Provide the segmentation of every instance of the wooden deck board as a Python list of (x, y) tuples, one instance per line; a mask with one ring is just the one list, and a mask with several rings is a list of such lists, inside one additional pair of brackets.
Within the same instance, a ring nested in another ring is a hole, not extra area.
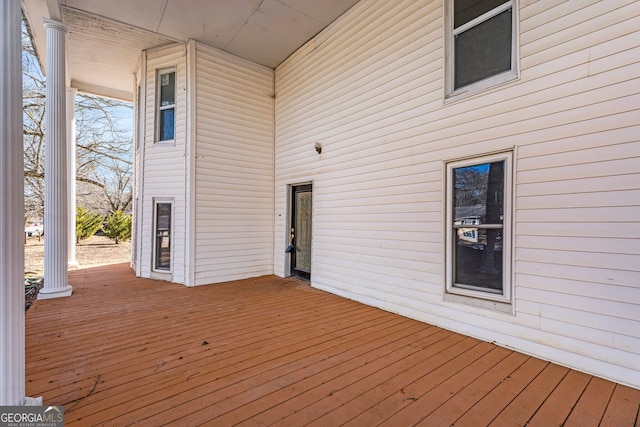
[(305, 282), (271, 276), (194, 288), (136, 278), (126, 264), (70, 272), (74, 293), (70, 298), (37, 301), (27, 314), (27, 394), (44, 397), (45, 404), (65, 405), (65, 425), (279, 425), (452, 425), (591, 425), (632, 426), (638, 423), (640, 390), (622, 386), (490, 344), (341, 298), (309, 287)]
[[(383, 398), (376, 402), (355, 400), (353, 404), (357, 402), (365, 411), (354, 411), (351, 419), (345, 424), (355, 427), (365, 425), (376, 425), (390, 418), (414, 402), (431, 402), (435, 400), (428, 397), (423, 399), (430, 391), (437, 390), (442, 397), (450, 392), (446, 388), (450, 378), (471, 366), (475, 369), (479, 367), (478, 360), (488, 357), (490, 353), (494, 356), (498, 355), (499, 351), (494, 352), (497, 347), (485, 342), (481, 342), (463, 354), (453, 359), (424, 376), (419, 377), (413, 372), (413, 378), (409, 378), (409, 382), (399, 390), (379, 397)], [(424, 406), (416, 412), (423, 413)]]
[(292, 407), (298, 408), (296, 412), (284, 411), (286, 415), (274, 425), (288, 426), (293, 425), (306, 425), (322, 415), (329, 413), (350, 400), (379, 385), (383, 380), (387, 380), (406, 366), (420, 363), (422, 357), (430, 358), (441, 352), (445, 352), (463, 341), (464, 337), (446, 332), (440, 332), (429, 338), (435, 341), (437, 334), (442, 334), (441, 339), (420, 350), (421, 346), (399, 349), (365, 365), (357, 366), (353, 370), (342, 376), (333, 378), (333, 380), (313, 389), (313, 393), (306, 393), (290, 403)]
[[(252, 335), (254, 339), (249, 342), (238, 340), (239, 346), (234, 346), (227, 348), (216, 349), (215, 362), (205, 355), (212, 347), (203, 348), (197, 361), (187, 364), (190, 381), (184, 381), (180, 374), (184, 372), (183, 366), (178, 367), (173, 371), (177, 376), (174, 381), (153, 387), (153, 391), (145, 395), (143, 399), (133, 400), (125, 405), (119, 404), (114, 399), (113, 404), (142, 418), (155, 413), (156, 406), (164, 406), (167, 398), (171, 396), (174, 403), (179, 403), (180, 399), (190, 400), (189, 395), (186, 391), (206, 394), (211, 388), (210, 383), (215, 379), (218, 387), (222, 387), (224, 381), (220, 381), (232, 373), (241, 372), (250, 369), (255, 373), (263, 365), (272, 367), (275, 359), (288, 355), (291, 350), (292, 342), (300, 341), (295, 334), (297, 330), (288, 330), (284, 332), (280, 330), (271, 332), (271, 342), (266, 345), (261, 345), (264, 341), (262, 334)], [(307, 331), (305, 345), (315, 347), (320, 342), (330, 342), (334, 337), (318, 329), (319, 338)], [(345, 325), (345, 321), (340, 315), (332, 318), (329, 324), (339, 331)], [(132, 389), (130, 380), (121, 391), (127, 394), (134, 395), (138, 392)], [(85, 421), (91, 423), (91, 418)], [(184, 359), (180, 359), (182, 365)]]
[(498, 385), (505, 380), (530, 358), (522, 354), (513, 352), (503, 360), (484, 373), (441, 406), (426, 417), (419, 421), (416, 425), (426, 426), (449, 425), (456, 421), (490, 392)]
[(544, 402), (529, 421), (528, 425), (533, 427), (537, 426), (544, 427), (552, 425), (563, 425), (575, 406), (591, 378), (592, 377), (581, 372), (574, 371), (570, 371)]
[(340, 386), (345, 386), (356, 381), (360, 376), (364, 376), (413, 353), (415, 349), (412, 344), (416, 342), (437, 342), (442, 341), (453, 334), (434, 328), (417, 331), (400, 342), (396, 342), (392, 345), (384, 345), (357, 358), (334, 364), (320, 372), (295, 383), (288, 387), (284, 387), (269, 395), (267, 400), (255, 401), (221, 417), (222, 421), (240, 422), (246, 420), (246, 413), (253, 414), (256, 422), (261, 423), (271, 423), (278, 422), (290, 415), (300, 417), (308, 414), (304, 409), (325, 397), (334, 394)]
[[(228, 386), (219, 394), (210, 393), (203, 397), (202, 403), (208, 406), (225, 402), (236, 402), (228, 406), (235, 407), (241, 407), (261, 396), (265, 396), (290, 384), (294, 384), (309, 376), (317, 373), (336, 363), (335, 359), (339, 357), (348, 360), (355, 357), (360, 357), (367, 352), (374, 350), (379, 343), (372, 340), (371, 333), (358, 339), (342, 343), (329, 351), (316, 353), (279, 367), (245, 379), (234, 378), (235, 382)], [(170, 416), (179, 419), (186, 416), (196, 417), (200, 415), (189, 415), (194, 413), (191, 403), (187, 402), (173, 410)], [(389, 339), (391, 335), (408, 334), (418, 331), (417, 329), (407, 328), (403, 322), (385, 330)], [(149, 419), (151, 421), (160, 417), (156, 416)]]
[(545, 368), (495, 419), (491, 422), (490, 426), (524, 426), (527, 422), (564, 377), (570, 369), (549, 363)]
[(515, 371), (502, 381), (486, 396), (476, 404), (460, 418), (455, 423), (456, 426), (468, 426), (489, 425), (503, 409), (507, 407), (533, 380), (545, 367), (549, 363), (535, 358), (530, 358)]
[(577, 403), (574, 409), (568, 418), (566, 424), (571, 425), (578, 425), (586, 427), (599, 425), (615, 387), (615, 383), (594, 377), (590, 381), (580, 399)]
[[(351, 396), (355, 396), (338, 408), (315, 420), (311, 425), (323, 426), (340, 424), (357, 416), (371, 411), (371, 406), (379, 403), (387, 397), (399, 393), (403, 393), (404, 389), (416, 379), (416, 370), (427, 376), (432, 374), (448, 364), (452, 360), (464, 359), (463, 354), (472, 355), (476, 358), (481, 343), (472, 339), (466, 339), (431, 357), (424, 358), (418, 363), (409, 366), (401, 372), (396, 373), (391, 372), (383, 383), (376, 385), (370, 384), (367, 391), (357, 394), (350, 390), (346, 390)], [(364, 382), (369, 382), (367, 378), (360, 380)]]
[(631, 425), (640, 423), (640, 394), (637, 393), (637, 390), (617, 384), (601, 423), (602, 427), (613, 427), (621, 425)]
[[(219, 377), (212, 381), (206, 382), (201, 386), (203, 398), (202, 403), (208, 407), (215, 405), (217, 414), (225, 414), (225, 408), (233, 409), (240, 407), (250, 410), (249, 404), (259, 396), (265, 395), (280, 389), (289, 383), (294, 382), (321, 371), (324, 366), (335, 364), (334, 355), (348, 354), (348, 350), (356, 346), (350, 357), (359, 357), (366, 351), (375, 351), (367, 343), (368, 336), (359, 341), (355, 335), (353, 340), (341, 346), (323, 351), (322, 346), (318, 347), (319, 351), (301, 352), (285, 355), (278, 359), (252, 370), (250, 375), (243, 371), (236, 372), (226, 377)], [(194, 411), (188, 394), (171, 400), (175, 405), (170, 416), (185, 420), (198, 418), (203, 415), (198, 413), (191, 415)], [(406, 324), (393, 325), (389, 333), (401, 333), (400, 327), (406, 330)], [(160, 400), (159, 407), (164, 404)]]

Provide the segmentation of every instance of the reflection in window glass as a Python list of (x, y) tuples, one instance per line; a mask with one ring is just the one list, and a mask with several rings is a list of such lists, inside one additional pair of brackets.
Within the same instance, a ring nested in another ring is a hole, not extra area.
[(174, 137), (174, 122), (175, 124), (174, 115), (174, 109), (166, 109), (160, 111), (160, 141), (172, 140)]
[(171, 203), (156, 203), (155, 242), (155, 264), (154, 266), (156, 270), (170, 270), (171, 264), (171, 213), (172, 207)]
[(451, 69), (447, 74), (448, 81), (447, 86), (449, 91), (454, 92), (461, 88), (481, 82), (476, 88), (481, 89), (515, 78), (515, 65), (516, 44), (514, 38), (515, 13), (514, 0), (445, 0), (448, 6), (447, 21), (447, 53)]
[(512, 34), (511, 29), (511, 10), (507, 10), (483, 23), (457, 35), (454, 40), (455, 46), (455, 62), (454, 85), (456, 89), (506, 71), (511, 69)]
[(160, 105), (165, 106), (174, 105), (175, 101), (175, 71), (170, 73), (164, 74), (161, 75), (161, 86)]
[(454, 240), (453, 244), (454, 256), (453, 282), (455, 287), (479, 290), (495, 293), (503, 293), (503, 240), (505, 161), (499, 161), (457, 168), (453, 168), (453, 224)]
[(463, 25), (501, 5), (506, 1), (504, 0), (455, 0), (454, 5), (454, 28), (457, 28)]
[(157, 118), (158, 120), (157, 137), (158, 141), (166, 141), (173, 140), (175, 135), (175, 80), (176, 74), (174, 70), (173, 72), (160, 73), (158, 77), (159, 83), (158, 110)]

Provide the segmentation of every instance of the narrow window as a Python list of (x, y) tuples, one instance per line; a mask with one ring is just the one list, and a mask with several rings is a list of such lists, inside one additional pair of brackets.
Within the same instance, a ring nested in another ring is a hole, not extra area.
[(157, 76), (158, 81), (157, 98), (158, 99), (157, 106), (157, 141), (170, 141), (174, 139), (175, 125), (175, 81), (176, 75), (175, 70), (160, 70)]
[(515, 25), (514, 0), (448, 0), (448, 35), (448, 52), (449, 60), (448, 85), (450, 94), (467, 87), (471, 88), (475, 87), (480, 90), (512, 79), (516, 77), (515, 46)]
[(510, 184), (511, 168), (510, 154), (502, 154), (447, 164), (447, 192), (448, 202), (447, 225), (447, 291), (455, 293), (504, 300), (509, 298), (510, 290), (510, 208), (511, 188)]
[(140, 149), (141, 143), (143, 139), (143, 129), (145, 127), (140, 124), (144, 123), (143, 106), (143, 96), (142, 87), (138, 85), (137, 92), (137, 102), (135, 106), (136, 110), (135, 116), (136, 118), (136, 122), (135, 127), (137, 131), (135, 135), (136, 152)]
[(154, 269), (161, 271), (171, 271), (171, 230), (172, 208), (172, 203), (160, 202), (155, 202), (155, 228), (154, 233), (155, 237), (154, 252)]

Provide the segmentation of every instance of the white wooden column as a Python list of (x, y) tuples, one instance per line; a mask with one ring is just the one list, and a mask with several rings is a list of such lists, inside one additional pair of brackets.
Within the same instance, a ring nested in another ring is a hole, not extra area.
[(45, 299), (70, 296), (73, 288), (68, 284), (68, 195), (69, 191), (67, 175), (66, 100), (65, 69), (65, 44), (66, 26), (58, 20), (43, 19), (46, 32), (46, 72), (45, 135), (45, 177), (44, 264), (44, 287), (39, 291), (38, 299)]
[(68, 239), (68, 267), (75, 268), (79, 265), (76, 258), (76, 235), (75, 231), (76, 225), (76, 134), (75, 108), (75, 104), (77, 89), (73, 88), (66, 88), (66, 110), (67, 132), (67, 177), (69, 190), (68, 193), (68, 231), (69, 235)]
[(22, 405), (24, 401), (25, 385), (24, 256), (24, 199), (22, 113), (21, 28), (21, 0), (2, 0), (0, 6), (0, 219), (0, 405)]

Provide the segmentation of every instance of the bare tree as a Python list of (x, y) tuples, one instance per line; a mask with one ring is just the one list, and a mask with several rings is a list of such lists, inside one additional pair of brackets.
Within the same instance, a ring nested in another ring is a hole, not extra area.
[[(80, 93), (76, 98), (76, 179), (78, 183), (78, 199), (87, 207), (101, 212), (105, 215), (118, 209), (126, 211), (130, 207), (132, 190), (131, 186), (132, 152), (131, 105), (120, 101), (92, 96)], [(44, 154), (45, 80), (35, 54), (28, 31), (24, 26), (22, 42), (23, 50), (23, 105), (24, 131), (25, 196), (26, 216), (33, 218), (43, 218), (44, 208)], [(93, 197), (82, 198), (86, 193)], [(96, 193), (102, 197), (96, 198)]]
[(484, 173), (476, 167), (464, 167), (456, 170), (455, 175), (455, 206), (460, 207), (470, 207), (476, 205), (480, 205), (485, 203), (487, 184), (486, 173)]
[(101, 170), (101, 182), (105, 183), (103, 189), (105, 201), (108, 203), (108, 208), (109, 212), (113, 212), (120, 211), (125, 212), (130, 209), (132, 200), (132, 167), (131, 163), (112, 161), (112, 164), (107, 168)]
[(119, 210), (126, 211), (130, 208), (132, 193), (132, 131), (130, 127), (130, 122), (124, 115), (131, 116), (131, 107), (120, 102), (109, 99), (78, 95), (76, 105), (77, 153), (77, 181), (83, 181), (94, 186), (92, 193), (96, 192), (95, 185), (101, 187), (97, 193), (101, 195), (101, 201), (92, 206), (84, 199), (87, 207), (100, 211), (105, 214)]
[(44, 207), (44, 129), (45, 83), (36, 59), (35, 53), (27, 33), (23, 30), (22, 43), (23, 52), (22, 57), (23, 87), (23, 117), (25, 184), (25, 213), (27, 217), (42, 218)]

